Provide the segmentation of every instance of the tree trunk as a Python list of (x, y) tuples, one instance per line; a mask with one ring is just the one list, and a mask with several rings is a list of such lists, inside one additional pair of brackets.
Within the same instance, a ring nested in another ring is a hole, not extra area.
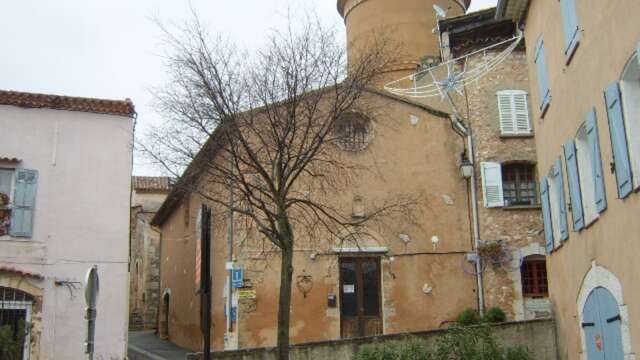
[(293, 257), (293, 239), (289, 239), (292, 241), (288, 241), (290, 245), (281, 249), (281, 272), (278, 316), (277, 337), (278, 359), (281, 360), (289, 360), (289, 334), (290, 318), (291, 296), (292, 283), (293, 267), (292, 263)]

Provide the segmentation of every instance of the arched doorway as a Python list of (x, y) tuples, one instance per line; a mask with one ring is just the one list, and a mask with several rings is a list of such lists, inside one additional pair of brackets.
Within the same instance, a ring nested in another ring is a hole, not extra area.
[(624, 359), (624, 353), (622, 344), (621, 323), (621, 317), (617, 301), (611, 293), (606, 289), (602, 287), (596, 287), (589, 295), (583, 309), (583, 321), (581, 325), (583, 329), (585, 337), (587, 356), (587, 360), (597, 360), (620, 359)]
[(162, 299), (162, 306), (160, 314), (159, 329), (159, 334), (161, 338), (168, 339), (169, 335), (169, 322), (170, 300), (170, 292), (166, 291), (165, 292)]
[(614, 274), (604, 267), (592, 261), (592, 266), (585, 276), (578, 296), (577, 307), (580, 316), (579, 323), (582, 346), (583, 358), (589, 360), (605, 360), (630, 358), (634, 354), (631, 344), (631, 326), (627, 306), (624, 301), (622, 284)]

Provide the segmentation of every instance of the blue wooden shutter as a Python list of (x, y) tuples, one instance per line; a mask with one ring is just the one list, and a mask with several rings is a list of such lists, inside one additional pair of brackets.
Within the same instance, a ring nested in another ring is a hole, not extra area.
[(606, 209), (607, 205), (606, 195), (603, 174), (599, 141), (599, 133), (597, 125), (597, 119), (595, 109), (594, 109), (587, 114), (587, 118), (585, 122), (585, 129), (587, 134), (587, 138), (591, 152), (593, 184), (595, 188), (594, 190), (596, 206), (598, 213), (602, 213)]
[(564, 182), (562, 168), (562, 164), (560, 158), (558, 158), (555, 163), (554, 168), (555, 189), (556, 193), (556, 199), (559, 211), (559, 215), (558, 224), (560, 235), (560, 240), (563, 241), (567, 240), (569, 235), (568, 230), (567, 215), (566, 208), (566, 204), (564, 192)]
[(630, 162), (624, 120), (624, 115), (622, 107), (621, 96), (618, 83), (614, 82), (607, 87), (605, 91), (605, 100), (607, 108), (607, 112), (609, 123), (609, 127), (615, 167), (615, 173), (617, 181), (618, 191), (619, 198), (624, 198), (630, 194), (633, 188)]
[(538, 93), (540, 103), (539, 105), (541, 112), (541, 117), (545, 112), (547, 107), (550, 101), (550, 93), (547, 70), (544, 46), (544, 41), (542, 36), (540, 36), (537, 42), (535, 53), (535, 57), (534, 61), (536, 65), (538, 83), (539, 91), (539, 95)]
[(561, 6), (561, 11), (563, 19), (564, 31), (565, 47), (564, 52), (567, 57), (571, 57), (579, 41), (579, 29), (576, 8), (575, 0), (560, 0)]
[(16, 237), (31, 237), (32, 235), (34, 208), (38, 174), (36, 170), (22, 169), (16, 169), (15, 179), (16, 177), (12, 209), (11, 214), (11, 220), (10, 235)]
[(598, 348), (597, 344), (598, 338), (603, 344), (601, 323), (599, 314), (597, 294), (593, 290), (588, 297), (582, 310), (582, 321), (581, 326), (584, 332), (587, 357), (590, 360), (605, 360), (604, 350)]
[(597, 299), (600, 321), (603, 337), (605, 359), (624, 359), (624, 352), (622, 346), (621, 325), (622, 321), (618, 304), (616, 300), (608, 290), (602, 287), (598, 287), (594, 291), (596, 295)]
[(575, 140), (569, 140), (564, 146), (565, 159), (567, 168), (567, 177), (571, 202), (573, 226), (574, 231), (578, 231), (584, 228), (584, 218), (581, 189), (580, 184), (580, 177), (577, 160)]
[(540, 181), (540, 195), (542, 207), (542, 211), (547, 254), (551, 253), (553, 249), (554, 238), (553, 237), (553, 228), (549, 196), (548, 188), (548, 181), (546, 177), (543, 177)]

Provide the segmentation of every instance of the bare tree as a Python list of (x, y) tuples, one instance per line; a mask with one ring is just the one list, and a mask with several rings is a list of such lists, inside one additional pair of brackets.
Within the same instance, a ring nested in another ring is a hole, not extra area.
[(345, 137), (352, 136), (341, 123), (352, 114), (367, 111), (363, 96), (382, 68), (388, 65), (390, 60), (384, 41), (368, 45), (368, 50), (347, 64), (346, 52), (336, 39), (335, 33), (317, 21), (308, 21), (301, 25), (290, 25), (286, 32), (273, 32), (265, 49), (249, 57), (218, 37), (211, 40), (197, 20), (176, 34), (166, 31), (169, 42), (168, 69), (171, 79), (168, 85), (156, 94), (159, 108), (167, 117), (165, 124), (155, 129), (141, 145), (142, 151), (176, 175), (186, 167), (177, 185), (188, 191), (196, 191), (206, 200), (225, 208), (244, 220), (243, 225), (251, 228), (279, 251), (281, 266), (277, 339), (279, 359), (289, 359), (289, 330), (294, 247), (298, 236), (314, 237), (323, 232), (343, 237), (345, 230), (356, 234), (360, 226), (395, 211), (402, 211), (413, 203), (409, 198), (385, 200), (369, 205), (367, 215), (354, 218), (342, 203), (331, 203), (326, 195), (347, 185), (352, 174), (362, 169), (344, 156), (337, 146)]

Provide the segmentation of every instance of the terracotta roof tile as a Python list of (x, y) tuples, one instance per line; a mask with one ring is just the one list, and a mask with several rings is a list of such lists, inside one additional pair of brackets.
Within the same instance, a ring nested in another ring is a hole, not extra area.
[(139, 190), (146, 191), (167, 191), (171, 190), (172, 178), (168, 177), (159, 177), (137, 176), (133, 176), (132, 181), (134, 189)]
[(13, 157), (8, 157), (0, 156), (0, 162), (18, 163), (21, 162), (21, 159)]
[(131, 117), (135, 115), (134, 105), (130, 99), (122, 100), (113, 100), (65, 96), (0, 90), (0, 105), (10, 105), (29, 108), (45, 108), (74, 111), (127, 116)]
[(0, 272), (10, 273), (21, 276), (34, 278), (37, 279), (44, 279), (44, 276), (40, 274), (30, 272), (17, 269), (12, 267), (4, 266), (0, 266)]

